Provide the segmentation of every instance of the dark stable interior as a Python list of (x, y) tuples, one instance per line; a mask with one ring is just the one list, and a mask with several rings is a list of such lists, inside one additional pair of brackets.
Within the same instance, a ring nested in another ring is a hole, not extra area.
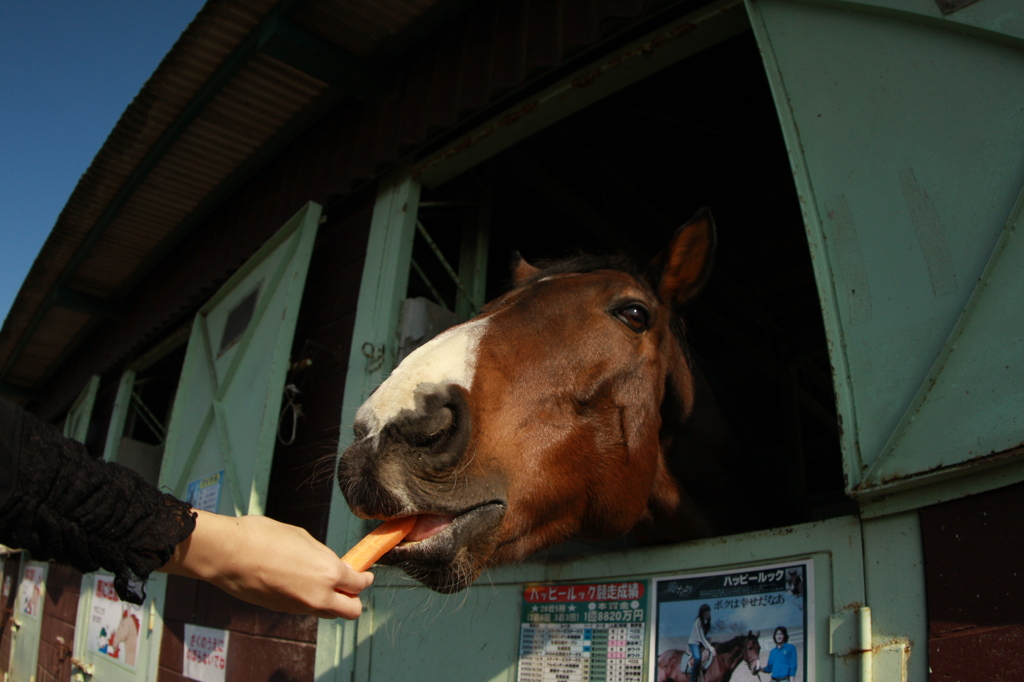
[[(744, 448), (744, 471), (737, 471), (737, 499), (752, 530), (777, 527), (848, 513), (852, 505), (843, 493), (843, 475), (829, 357), (812, 267), (797, 195), (775, 107), (754, 38), (749, 31), (683, 61), (594, 104), (518, 144), (441, 187), (423, 192), (420, 217), (443, 251), (456, 263), (462, 226), (483, 221), (489, 224), (488, 301), (508, 287), (510, 254), (517, 249), (529, 262), (581, 252), (597, 253), (627, 252), (644, 264), (667, 243), (673, 231), (704, 205), (712, 210), (717, 226), (718, 246), (712, 278), (684, 315), (699, 369), (709, 378)], [(454, 298), (454, 287), (430, 257), (419, 237), (413, 254), (443, 296)], [(432, 296), (416, 273), (410, 274), (410, 296)]]

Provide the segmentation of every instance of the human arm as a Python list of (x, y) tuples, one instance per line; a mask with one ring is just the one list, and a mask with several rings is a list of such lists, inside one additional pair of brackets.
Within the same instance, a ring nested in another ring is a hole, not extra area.
[(195, 531), (179, 545), (169, 561), (158, 571), (206, 580), (244, 601), (287, 613), (315, 615), (324, 618), (357, 618), (363, 609), (357, 594), (372, 583), (373, 574), (356, 572), (338, 558), (336, 554), (303, 529), (260, 516), (231, 517), (197, 511)]
[[(152, 487), (133, 471), (113, 463), (93, 460), (83, 446), (4, 399), (0, 399), (0, 543), (30, 551), (33, 558), (69, 564), (85, 574), (102, 568), (114, 574), (114, 586), (121, 599), (140, 605), (145, 598), (144, 583), (150, 573), (166, 565), (166, 572), (206, 579), (244, 600), (293, 613), (314, 613), (323, 617), (357, 617), (362, 610), (357, 597), (333, 594), (335, 587), (355, 595), (372, 582), (372, 574), (353, 572), (328, 548), (314, 540), (306, 531), (262, 517), (229, 517), (192, 511), (189, 505)], [(199, 520), (201, 528), (196, 539), (191, 537)]]
[(114, 574), (114, 585), (121, 599), (140, 605), (145, 597), (144, 582), (151, 572), (169, 560), (177, 544), (190, 535), (195, 523), (189, 505), (153, 488), (133, 471), (109, 462), (92, 460), (83, 444), (64, 437), (55, 427), (43, 423), (8, 401), (0, 398), (0, 543), (30, 551), (34, 558), (67, 564), (85, 573), (103, 568)]

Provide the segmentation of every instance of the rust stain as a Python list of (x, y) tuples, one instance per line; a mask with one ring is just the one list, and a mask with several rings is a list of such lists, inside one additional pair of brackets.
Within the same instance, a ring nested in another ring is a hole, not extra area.
[(874, 482), (861, 482), (853, 491), (858, 492), (865, 491), (877, 486), (885, 485), (914, 479), (941, 471), (954, 470), (969, 467), (982, 462), (988, 463), (990, 462), (997, 463), (1001, 460), (1015, 458), (1024, 454), (1024, 443), (1002, 451), (992, 451), (975, 456), (953, 464), (940, 464), (915, 472), (896, 472), (881, 478)]
[(855, 661), (864, 654), (869, 652), (874, 656), (879, 654), (888, 649), (895, 647), (903, 647), (906, 655), (912, 651), (913, 645), (911, 641), (907, 639), (894, 637), (874, 645), (869, 649), (852, 651), (846, 654), (841, 654), (836, 656), (845, 663), (850, 663)]
[(472, 135), (467, 137), (438, 156), (433, 158), (413, 172), (413, 177), (418, 177), (428, 169), (465, 151), (483, 139), (503, 128), (513, 125), (519, 120), (536, 110), (539, 105), (539, 100), (533, 100), (517, 110), (510, 113), (483, 129)]
[(604, 71), (617, 67), (630, 60), (640, 57), (648, 56), (664, 45), (688, 34), (698, 27), (693, 24), (681, 23), (666, 33), (657, 36), (630, 51), (625, 52), (580, 76), (571, 81), (571, 87), (576, 88), (588, 87), (598, 80)]

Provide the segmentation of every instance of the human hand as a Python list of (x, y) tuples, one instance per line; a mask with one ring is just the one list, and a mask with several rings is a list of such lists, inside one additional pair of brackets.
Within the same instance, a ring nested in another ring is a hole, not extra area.
[(358, 594), (372, 583), (373, 574), (357, 572), (339, 559), (337, 555), (303, 529), (260, 516), (229, 517), (197, 511), (196, 528), (192, 535), (179, 545), (172, 560), (161, 571), (206, 580), (244, 601), (287, 613), (315, 615), (322, 618), (357, 618), (363, 610)]

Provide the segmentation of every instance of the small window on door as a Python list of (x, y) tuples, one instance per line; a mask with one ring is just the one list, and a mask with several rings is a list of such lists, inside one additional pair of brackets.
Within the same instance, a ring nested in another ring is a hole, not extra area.
[(224, 330), (218, 352), (218, 356), (222, 355), (241, 339), (252, 320), (262, 284), (262, 280), (257, 286), (240, 300), (228, 313)]

